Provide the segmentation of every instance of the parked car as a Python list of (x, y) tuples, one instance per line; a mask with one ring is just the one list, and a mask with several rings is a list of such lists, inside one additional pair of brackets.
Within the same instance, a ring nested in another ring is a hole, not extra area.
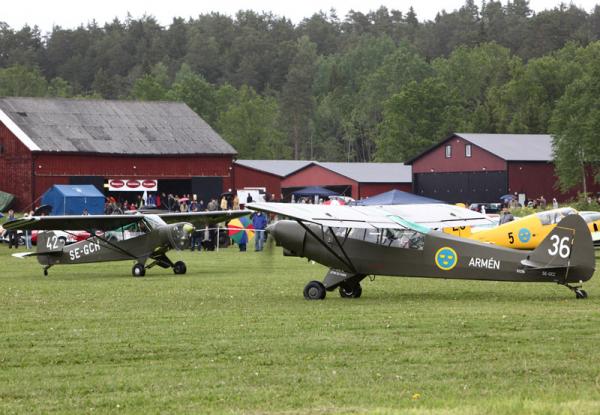
[(502, 204), (500, 203), (473, 203), (469, 205), (469, 209), (472, 210), (479, 212), (482, 212), (482, 205), (485, 209), (485, 213), (487, 214), (494, 213), (498, 213), (500, 212), (502, 208)]
[[(57, 235), (58, 239), (65, 242), (65, 244), (69, 244), (85, 240), (90, 237), (90, 233), (85, 231), (60, 231), (58, 230), (53, 232)], [(34, 230), (32, 233), (32, 244), (37, 244), (37, 239), (38, 231)]]

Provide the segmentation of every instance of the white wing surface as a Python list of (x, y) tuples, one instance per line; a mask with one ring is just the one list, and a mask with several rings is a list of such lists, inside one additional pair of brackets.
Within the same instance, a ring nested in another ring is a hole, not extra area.
[(396, 205), (374, 206), (354, 206), (272, 203), (252, 203), (245, 206), (251, 209), (272, 213), (302, 221), (315, 223), (325, 226), (355, 228), (388, 228), (401, 229), (407, 227), (402, 220), (435, 229), (450, 227), (489, 225), (493, 223), (488, 217), (477, 212), (456, 206), (441, 204)]

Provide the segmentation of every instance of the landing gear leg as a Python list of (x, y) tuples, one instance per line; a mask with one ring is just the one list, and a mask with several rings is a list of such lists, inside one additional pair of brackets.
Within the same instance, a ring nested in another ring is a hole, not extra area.
[(48, 269), (53, 265), (47, 265), (43, 267), (43, 272), (44, 276), (48, 276)]
[(574, 292), (577, 299), (584, 299), (588, 298), (588, 295), (586, 291), (582, 289), (582, 285), (577, 286), (573, 286), (568, 284), (563, 284), (569, 289)]

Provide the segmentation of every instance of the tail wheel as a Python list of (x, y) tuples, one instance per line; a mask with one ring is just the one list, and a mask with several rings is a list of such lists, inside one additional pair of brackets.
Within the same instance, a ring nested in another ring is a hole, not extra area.
[(575, 290), (576, 298), (579, 299), (586, 299), (588, 296), (587, 292), (585, 290), (581, 289), (577, 289)]
[(326, 294), (326, 290), (323, 284), (319, 281), (310, 281), (305, 287), (303, 292), (304, 294), (304, 298), (308, 300), (321, 300), (325, 298)]
[(176, 261), (173, 266), (173, 270), (175, 274), (185, 274), (187, 270), (185, 263), (182, 261)]
[(145, 269), (144, 265), (140, 264), (135, 264), (132, 269), (132, 275), (135, 277), (143, 277), (145, 274)]
[(340, 285), (339, 290), (340, 296), (343, 298), (360, 298), (360, 297), (362, 293), (362, 288), (360, 284), (356, 283), (357, 284), (347, 285), (343, 285), (345, 284)]

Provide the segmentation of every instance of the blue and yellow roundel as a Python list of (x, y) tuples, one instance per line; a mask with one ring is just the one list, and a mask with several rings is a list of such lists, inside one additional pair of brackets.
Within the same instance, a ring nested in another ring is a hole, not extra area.
[(436, 252), (435, 259), (435, 265), (442, 270), (447, 271), (453, 269), (457, 265), (458, 261), (458, 257), (455, 250), (449, 247), (442, 247)]
[(518, 233), (518, 237), (521, 242), (524, 243), (528, 243), (531, 238), (531, 232), (526, 228), (521, 228)]

